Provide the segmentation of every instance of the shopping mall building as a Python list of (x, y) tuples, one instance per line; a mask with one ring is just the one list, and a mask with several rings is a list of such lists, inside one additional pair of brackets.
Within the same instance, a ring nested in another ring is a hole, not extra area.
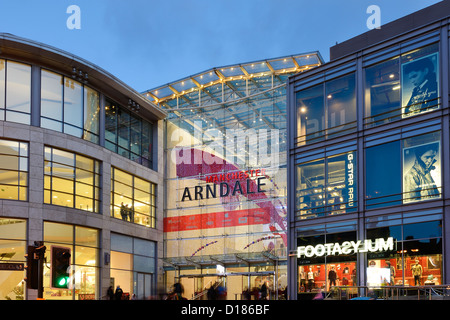
[[(287, 170), (286, 138), (287, 134), (286, 86), (288, 76), (300, 73), (324, 63), (318, 53), (314, 52), (215, 68), (196, 74), (145, 92), (149, 99), (166, 112), (164, 152), (165, 156), (164, 255), (163, 261), (167, 289), (175, 282), (182, 282), (187, 298), (205, 299), (206, 292), (211, 286), (225, 288), (227, 300), (242, 299), (244, 291), (251, 294), (265, 283), (272, 289), (284, 289), (287, 284)], [(278, 290), (271, 290), (271, 297), (278, 298)]]
[(319, 290), (330, 291), (330, 286), (357, 286), (361, 288), (387, 286), (408, 287), (430, 285), (438, 286), (450, 283), (450, 256), (446, 253), (450, 247), (450, 207), (448, 201), (450, 197), (449, 60), (450, 2), (444, 1), (334, 46), (330, 50), (330, 62), (290, 78), (287, 86), (288, 132), (288, 260), (288, 285), (291, 299), (301, 299)]
[(141, 299), (156, 296), (159, 290), (163, 290), (162, 266), (163, 246), (163, 153), (163, 123), (166, 113), (107, 72), (75, 56), (52, 47), (7, 34), (0, 34), (0, 293), (0, 300), (71, 299), (105, 299), (108, 287), (121, 287), (126, 296), (134, 294)]

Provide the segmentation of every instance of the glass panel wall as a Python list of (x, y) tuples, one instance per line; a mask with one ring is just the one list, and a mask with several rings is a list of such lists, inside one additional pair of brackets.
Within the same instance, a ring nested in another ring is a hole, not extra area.
[(385, 285), (401, 285), (410, 286), (439, 285), (443, 285), (442, 272), (442, 221), (431, 221), (418, 223), (399, 225), (393, 225), (366, 230), (369, 239), (374, 239), (382, 237), (393, 237), (396, 241), (396, 246), (395, 250), (374, 254), (368, 253), (368, 264), (367, 268), (368, 276), (368, 285), (374, 286)]
[(108, 149), (147, 167), (152, 168), (153, 165), (152, 160), (152, 124), (138, 117), (113, 101), (106, 99), (105, 104), (105, 147)]
[[(348, 243), (356, 241), (356, 231), (348, 231), (337, 233), (322, 231), (318, 230), (307, 232), (297, 237), (297, 245), (302, 252), (297, 260), (298, 284), (298, 296), (300, 300), (303, 293), (318, 292), (328, 292), (333, 290), (333, 287), (340, 286), (357, 286), (357, 254), (352, 250), (347, 250), (333, 251), (335, 246), (342, 246), (342, 249)], [(355, 291), (350, 293), (356, 294), (356, 289), (352, 289)], [(349, 226), (344, 229), (349, 229)], [(316, 234), (313, 233), (320, 232)]]
[(351, 132), (356, 129), (356, 89), (355, 74), (349, 74), (310, 88), (302, 90), (296, 93), (297, 105), (297, 139), (296, 143), (301, 145), (320, 141), (326, 138), (330, 138)]
[(98, 213), (100, 212), (100, 165), (99, 161), (73, 153), (50, 147), (45, 147), (44, 187), (44, 203), (68, 207)]
[(365, 69), (365, 115), (364, 122), (366, 126), (370, 127), (420, 114), (440, 108), (439, 71), (439, 44), (434, 44), (429, 46), (414, 50), (396, 57), (388, 59)]
[(26, 201), (28, 198), (28, 143), (6, 140), (0, 139), (0, 198), (4, 199), (21, 200)]
[[(366, 149), (366, 208), (370, 209), (406, 203), (418, 202), (426, 200), (437, 199), (441, 197), (442, 180), (441, 169), (441, 160), (440, 131), (437, 132), (421, 135), (372, 147)], [(389, 153), (389, 157), (384, 156)]]
[(82, 138), (95, 143), (99, 143), (99, 94), (94, 90), (74, 80), (46, 70), (41, 70), (41, 127), (59, 131)]
[(26, 124), (30, 124), (31, 100), (31, 66), (24, 64), (7, 60), (0, 59), (0, 120), (15, 122)]
[(156, 243), (151, 241), (115, 234), (111, 234), (111, 283), (114, 290), (119, 286), (123, 291), (122, 300), (131, 299), (134, 295), (136, 299), (151, 299), (155, 292), (154, 276), (156, 269)]
[[(44, 222), (44, 244), (46, 247), (45, 257), (47, 262), (44, 268), (44, 299), (49, 300), (98, 300), (99, 270), (100, 265), (99, 258), (100, 249), (99, 238), (99, 232), (95, 229), (71, 225), (60, 224), (51, 222)], [(51, 274), (51, 268), (55, 258), (52, 256), (53, 248), (67, 248), (70, 252), (70, 266), (68, 271), (69, 275), (69, 282), (66, 288), (56, 288), (52, 287)]]
[(357, 190), (356, 151), (329, 157), (301, 164), (297, 166), (296, 175), (296, 218), (301, 219), (353, 212), (357, 209)]
[[(25, 258), (27, 243), (26, 245), (27, 225), (25, 220), (6, 218), (0, 218), (0, 263), (15, 263), (26, 264), (26, 260)], [(0, 288), (0, 300), (24, 300), (26, 284), (25, 279), (26, 275), (26, 271), (14, 271), (6, 269), (8, 270), (0, 270), (1, 283)]]
[(116, 218), (153, 228), (156, 228), (156, 185), (150, 182), (137, 177), (113, 167), (111, 173), (111, 216)]

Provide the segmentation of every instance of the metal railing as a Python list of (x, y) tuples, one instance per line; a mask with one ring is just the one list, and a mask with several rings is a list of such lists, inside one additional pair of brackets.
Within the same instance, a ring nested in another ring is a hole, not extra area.
[(338, 286), (334, 287), (325, 294), (325, 299), (332, 300), (370, 299), (377, 300), (450, 300), (450, 285), (433, 285), (431, 286), (382, 286), (378, 287), (358, 286)]

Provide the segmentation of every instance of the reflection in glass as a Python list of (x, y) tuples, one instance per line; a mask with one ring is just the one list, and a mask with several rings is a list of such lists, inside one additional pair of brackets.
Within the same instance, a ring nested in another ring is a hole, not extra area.
[(391, 59), (366, 69), (365, 72), (365, 100), (366, 112), (365, 123), (369, 126), (373, 126), (389, 122), (398, 119), (400, 115), (400, 86), (399, 63), (399, 58)]
[(108, 149), (147, 167), (152, 167), (152, 124), (140, 118), (108, 99), (105, 99), (105, 147)]
[(18, 122), (28, 124), (30, 123), (31, 93), (31, 66), (20, 63), (9, 61), (7, 61), (6, 83), (7, 81), (6, 90), (6, 121)]
[(99, 143), (99, 110), (100, 112), (99, 96), (98, 92), (86, 86), (84, 88), (84, 139), (95, 143)]
[(356, 101), (355, 78), (355, 74), (349, 74), (351, 75), (344, 76), (334, 80), (328, 81), (326, 84), (326, 93), (327, 115), (328, 122), (327, 123), (328, 133), (343, 131), (356, 127)]
[[(62, 76), (52, 72), (43, 70), (41, 72), (41, 116), (44, 117), (59, 121), (62, 121), (63, 90), (62, 81), (63, 81)], [(48, 127), (46, 124), (50, 125), (49, 123), (44, 121), (45, 122), (41, 122), (41, 126)], [(56, 127), (52, 126), (49, 129), (53, 129)], [(59, 127), (59, 132), (63, 129)], [(41, 119), (44, 120), (49, 120), (47, 119)], [(61, 127), (60, 122), (59, 125)]]
[(297, 101), (297, 137), (299, 137), (299, 142), (305, 141), (306, 142), (315, 142), (319, 138), (324, 135), (324, 106), (323, 85), (320, 85), (298, 92), (296, 97)]

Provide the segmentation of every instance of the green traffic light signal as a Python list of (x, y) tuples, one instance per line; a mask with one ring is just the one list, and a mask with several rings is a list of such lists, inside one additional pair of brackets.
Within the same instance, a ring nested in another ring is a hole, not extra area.
[(67, 287), (69, 283), (69, 277), (65, 276), (61, 276), (63, 277), (58, 278), (56, 281), (57, 286), (63, 288), (67, 288)]
[(54, 246), (52, 249), (51, 266), (52, 286), (53, 288), (67, 289), (69, 288), (70, 280), (70, 276), (69, 271), (70, 273), (71, 257), (71, 252), (70, 248), (62, 247), (58, 247)]

